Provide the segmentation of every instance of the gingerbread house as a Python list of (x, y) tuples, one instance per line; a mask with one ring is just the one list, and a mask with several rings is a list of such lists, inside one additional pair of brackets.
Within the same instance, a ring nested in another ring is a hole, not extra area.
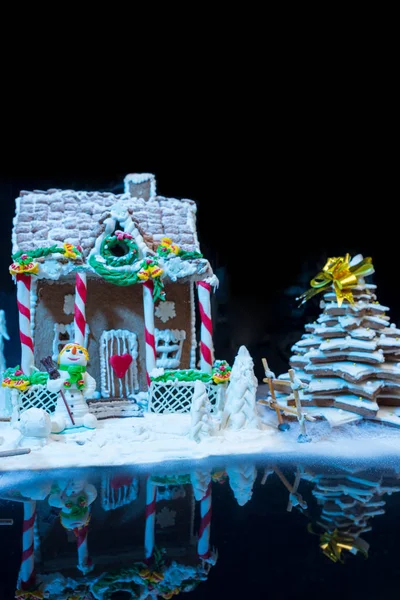
[[(213, 354), (210, 294), (217, 281), (208, 262), (200, 252), (196, 229), (196, 206), (193, 200), (168, 198), (157, 195), (154, 174), (127, 174), (124, 194), (51, 189), (44, 191), (21, 192), (17, 199), (12, 238), (14, 261), (10, 271), (16, 277), (22, 354), (21, 369), (24, 374), (31, 373), (43, 357), (51, 355), (55, 359), (66, 342), (75, 341), (88, 348), (90, 359), (89, 367), (98, 384), (96, 399), (134, 401), (149, 389), (152, 369), (196, 369), (199, 363), (201, 372), (212, 373)], [(48, 393), (38, 385), (29, 387), (31, 401), (26, 403), (50, 407), (42, 395)], [(199, 356), (196, 328), (196, 296), (198, 296), (201, 319)], [(154, 410), (163, 411), (165, 393), (158, 390), (158, 402), (153, 402)], [(190, 404), (186, 395), (184, 402), (178, 401), (171, 410), (189, 410)]]

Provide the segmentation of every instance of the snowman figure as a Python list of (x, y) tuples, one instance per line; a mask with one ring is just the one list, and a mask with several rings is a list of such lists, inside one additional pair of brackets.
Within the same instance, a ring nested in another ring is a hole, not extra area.
[(58, 398), (55, 412), (52, 421), (52, 433), (59, 433), (65, 429), (84, 426), (90, 429), (95, 429), (97, 424), (97, 420), (95, 416), (89, 412), (88, 404), (84, 398), (92, 396), (96, 388), (96, 381), (86, 370), (89, 357), (87, 350), (77, 343), (68, 343), (61, 351), (58, 358), (58, 369), (60, 372), (60, 377), (56, 379), (49, 379), (47, 382), (47, 387), (49, 391), (57, 393), (62, 389), (66, 400), (70, 409), (75, 424), (73, 424), (69, 415), (63, 399), (60, 394)]
[(94, 566), (89, 555), (88, 544), (88, 535), (90, 516), (90, 505), (97, 499), (97, 491), (95, 487), (84, 480), (79, 480), (75, 479), (67, 482), (61, 482), (61, 485), (56, 485), (53, 493), (49, 496), (48, 501), (49, 505), (61, 509), (60, 515), (60, 521), (63, 527), (68, 531), (73, 531), (77, 539), (78, 559), (78, 569), (85, 575), (92, 571)]

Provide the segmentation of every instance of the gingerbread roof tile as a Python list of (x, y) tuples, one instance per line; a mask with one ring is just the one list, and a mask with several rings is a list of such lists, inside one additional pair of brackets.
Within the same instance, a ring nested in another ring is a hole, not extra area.
[[(143, 175), (139, 184), (135, 184), (134, 175), (125, 179), (125, 193), (116, 195), (111, 193), (50, 189), (46, 191), (35, 190), (31, 192), (22, 191), (16, 202), (16, 213), (13, 224), (13, 253), (22, 250), (27, 251), (33, 248), (46, 247), (63, 242), (81, 246), (86, 257), (93, 248), (96, 240), (104, 232), (105, 226), (104, 222), (110, 215), (112, 206), (118, 203), (128, 210), (148, 247), (154, 251), (162, 237), (169, 237), (183, 249), (189, 251), (200, 251), (196, 230), (196, 204), (191, 200), (185, 199), (179, 200), (146, 193), (143, 183)], [(150, 181), (149, 192), (155, 192), (155, 183)], [(135, 191), (140, 191), (144, 197), (134, 196)]]

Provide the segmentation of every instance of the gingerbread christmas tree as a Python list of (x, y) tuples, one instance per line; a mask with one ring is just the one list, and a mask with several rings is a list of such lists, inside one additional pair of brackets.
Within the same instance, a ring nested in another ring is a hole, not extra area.
[[(387, 314), (389, 308), (381, 305), (376, 297), (376, 286), (365, 282), (364, 278), (374, 272), (371, 259), (358, 255), (352, 260), (347, 256), (329, 259), (323, 269), (311, 282), (311, 289), (299, 298), (304, 302), (320, 292), (324, 295), (321, 303), (322, 313), (314, 323), (305, 326), (306, 333), (292, 348), (293, 354), (289, 362), (297, 375), (308, 387), (300, 392), (303, 407), (334, 407), (369, 418), (389, 421), (400, 425), (400, 420), (394, 407), (400, 407), (400, 333)], [(289, 406), (295, 403), (290, 395), (287, 399)]]
[(313, 533), (320, 533), (320, 546), (323, 553), (335, 562), (344, 562), (344, 550), (353, 554), (360, 553), (367, 557), (369, 545), (361, 536), (371, 530), (371, 518), (385, 513), (385, 502), (382, 498), (386, 494), (400, 491), (399, 480), (390, 476), (375, 475), (370, 473), (339, 473), (335, 474), (313, 473), (305, 471), (303, 478), (314, 483), (313, 494), (321, 508), (321, 512), (315, 525), (310, 525), (309, 530)]

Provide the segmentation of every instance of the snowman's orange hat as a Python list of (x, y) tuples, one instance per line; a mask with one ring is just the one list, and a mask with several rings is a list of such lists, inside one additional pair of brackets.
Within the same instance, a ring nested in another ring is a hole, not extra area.
[[(87, 349), (77, 343), (69, 343), (64, 346), (60, 353), (58, 357), (58, 363), (60, 362), (60, 358), (63, 353), (68, 349), (71, 349), (73, 353), (76, 353), (77, 350), (81, 350), (83, 353), (87, 361), (89, 361), (89, 355)], [(75, 352), (74, 351), (75, 348)]]

